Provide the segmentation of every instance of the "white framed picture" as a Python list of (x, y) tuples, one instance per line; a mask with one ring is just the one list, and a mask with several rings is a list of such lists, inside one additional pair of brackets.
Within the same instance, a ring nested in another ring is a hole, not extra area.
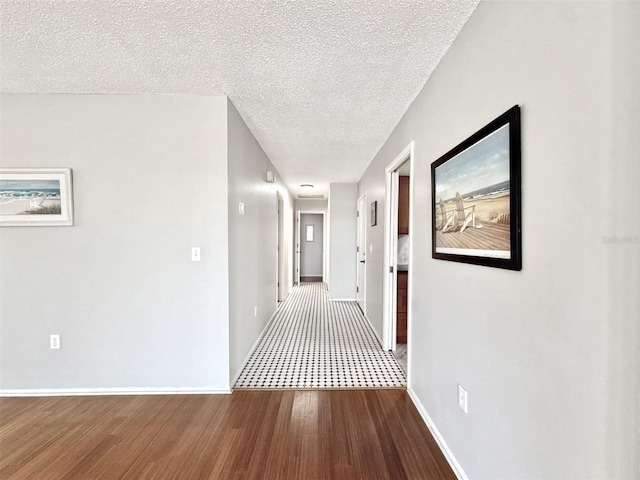
[(71, 168), (0, 168), (0, 226), (64, 226), (73, 225), (72, 176)]

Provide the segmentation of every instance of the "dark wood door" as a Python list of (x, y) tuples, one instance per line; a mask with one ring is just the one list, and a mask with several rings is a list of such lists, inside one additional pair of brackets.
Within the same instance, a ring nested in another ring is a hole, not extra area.
[(398, 234), (408, 234), (409, 232), (409, 176), (400, 176), (399, 179), (398, 202)]
[(397, 277), (397, 315), (396, 338), (396, 343), (407, 343), (407, 294), (408, 272), (398, 272)]

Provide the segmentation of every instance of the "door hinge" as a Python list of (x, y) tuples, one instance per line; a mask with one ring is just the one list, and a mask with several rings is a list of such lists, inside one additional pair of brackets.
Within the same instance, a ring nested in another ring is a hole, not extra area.
[(391, 266), (389, 268), (389, 273), (393, 273), (393, 268), (395, 267)]
[(359, 246), (357, 246), (357, 253), (359, 253)]
[(356, 290), (357, 292), (358, 294), (359, 292), (359, 288), (358, 286)]
[(357, 218), (359, 218), (359, 213), (361, 212), (357, 211)]

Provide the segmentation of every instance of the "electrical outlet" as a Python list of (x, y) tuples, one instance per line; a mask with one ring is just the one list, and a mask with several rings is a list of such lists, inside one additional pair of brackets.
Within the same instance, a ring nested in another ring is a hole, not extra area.
[(54, 334), (50, 335), (50, 349), (60, 349), (60, 335), (58, 334)]
[(200, 249), (199, 247), (192, 247), (192, 251), (191, 260), (195, 262), (199, 262), (201, 258), (201, 254)]
[(461, 409), (467, 414), (468, 412), (468, 397), (467, 392), (459, 383), (458, 385), (458, 404)]

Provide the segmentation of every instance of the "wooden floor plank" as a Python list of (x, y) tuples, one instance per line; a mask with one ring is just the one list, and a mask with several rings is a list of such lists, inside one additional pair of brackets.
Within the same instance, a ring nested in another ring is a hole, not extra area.
[(443, 233), (441, 230), (436, 231), (436, 246), (444, 248), (474, 249), (485, 250), (510, 250), (510, 225), (487, 222), (483, 224), (482, 228), (478, 228), (468, 227), (464, 232), (456, 231), (451, 231)]
[(244, 479), (421, 479), (456, 479), (405, 390), (353, 390), (274, 391), (237, 391), (230, 395), (15, 398), (0, 398), (0, 479), (15, 480), (39, 478), (55, 479)]

